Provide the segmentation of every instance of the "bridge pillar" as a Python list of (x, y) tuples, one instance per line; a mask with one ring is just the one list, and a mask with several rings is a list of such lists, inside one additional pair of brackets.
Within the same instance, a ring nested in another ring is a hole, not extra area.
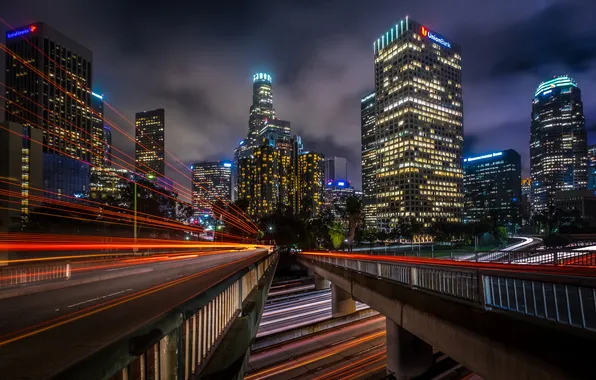
[(386, 318), (386, 336), (387, 358), (387, 371), (392, 374), (398, 379), (409, 379), (424, 374), (434, 363), (432, 346), (417, 337), (398, 325), (388, 318)]
[(170, 380), (174, 380), (178, 378), (178, 358), (179, 336), (180, 332), (178, 328), (177, 328), (168, 335), (161, 339), (159, 343), (159, 359), (160, 379)]
[(316, 273), (315, 272), (314, 277), (315, 290), (319, 290), (328, 289), (330, 286), (330, 281), (326, 279), (322, 276)]
[(355, 301), (352, 297), (350, 293), (340, 288), (334, 284), (331, 284), (332, 294), (332, 316), (337, 317), (344, 316), (356, 312), (356, 306)]

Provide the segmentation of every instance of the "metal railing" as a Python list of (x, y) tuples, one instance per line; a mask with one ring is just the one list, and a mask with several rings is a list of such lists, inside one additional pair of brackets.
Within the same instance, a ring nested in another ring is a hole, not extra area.
[(245, 269), (229, 277), (195, 298), (188, 301), (149, 325), (140, 328), (64, 371), (58, 377), (66, 379), (108, 379), (112, 380), (149, 379), (155, 380), (174, 379), (195, 379), (208, 361), (230, 326), (242, 310), (243, 303), (264, 275), (268, 273), (277, 258), (277, 251)]
[(370, 260), (351, 259), (347, 257), (312, 255), (301, 255), (310, 261), (332, 265), (394, 282), (414, 289), (421, 290), (443, 296), (464, 301), (475, 307), (490, 311), (511, 312), (589, 330), (596, 331), (596, 280), (584, 277), (540, 273), (456, 267), (445, 264), (431, 263), (427, 265), (384, 261), (373, 256)]
[(7, 287), (55, 279), (69, 279), (71, 276), (71, 267), (70, 263), (64, 262), (51, 264), (41, 264), (22, 266), (8, 266), (0, 267), (0, 287)]

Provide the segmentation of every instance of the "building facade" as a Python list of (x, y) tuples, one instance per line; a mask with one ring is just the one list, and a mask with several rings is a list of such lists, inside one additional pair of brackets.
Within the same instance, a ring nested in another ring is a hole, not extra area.
[(361, 149), (362, 181), (363, 205), (364, 223), (367, 228), (376, 228), (376, 175), (375, 177), (377, 160), (376, 141), (376, 130), (375, 126), (376, 114), (375, 93), (372, 92), (361, 99)]
[(92, 91), (92, 108), (93, 112), (91, 115), (92, 120), (91, 137), (91, 162), (94, 167), (103, 167), (105, 164), (104, 132), (104, 105), (103, 96)]
[(323, 196), (323, 203), (324, 207), (328, 208), (336, 218), (341, 218), (346, 206), (346, 201), (348, 197), (355, 196), (355, 191), (348, 181), (328, 181), (325, 184)]
[(531, 203), (530, 199), (531, 193), (531, 178), (523, 178), (521, 184), (521, 206), (522, 224), (528, 224), (531, 216)]
[(104, 167), (111, 167), (113, 158), (112, 155), (112, 134), (111, 130), (108, 126), (104, 126), (103, 131), (103, 146), (104, 152), (103, 156), (104, 160)]
[[(62, 192), (71, 193), (73, 188), (87, 189), (89, 184), (89, 167), (80, 163), (91, 161), (92, 155), (93, 138), (92, 85), (92, 52), (54, 29), (40, 22), (37, 22), (6, 32), (6, 45), (14, 54), (6, 54), (6, 64), (5, 81), (6, 96), (5, 119), (28, 127), (40, 129), (43, 134), (43, 149), (44, 155), (43, 164), (43, 184), (46, 194), (53, 196)], [(69, 162), (66, 167), (84, 167), (83, 174), (75, 173), (71, 170), (64, 170), (65, 162)], [(64, 177), (73, 172), (74, 177)], [(85, 177), (87, 182), (79, 183)]]
[(298, 213), (306, 217), (315, 218), (319, 213), (323, 205), (324, 173), (324, 155), (314, 152), (302, 152), (298, 158), (298, 184), (299, 188), (298, 203)]
[(580, 89), (574, 80), (566, 76), (560, 76), (551, 80), (541, 83), (535, 92), (532, 107), (532, 113), (530, 145), (530, 168), (532, 185), (531, 192), (531, 205), (533, 214), (547, 213), (553, 202), (554, 195), (561, 191), (586, 189), (587, 183), (587, 137)]
[(147, 111), (136, 113), (135, 120), (136, 137), (135, 138), (135, 160), (136, 162), (135, 171), (141, 174), (161, 177), (165, 176), (165, 109), (157, 109), (155, 110)]
[(427, 225), (436, 222), (457, 222), (461, 220), (461, 211), (463, 207), (463, 113), (461, 63), (460, 46), (426, 27), (406, 17), (390, 29), (374, 42), (376, 120), (375, 124), (376, 174), (376, 224), (379, 229), (388, 230), (396, 227), (398, 223), (409, 220)]
[(586, 190), (573, 190), (558, 192), (553, 198), (553, 203), (556, 211), (562, 212), (561, 219), (572, 219), (576, 217), (584, 219), (592, 225), (596, 223), (596, 191), (584, 189)]
[(213, 162), (200, 162), (191, 164), (192, 176), (192, 204), (196, 214), (211, 213), (215, 203), (220, 201), (226, 204), (231, 201), (231, 181), (232, 163), (228, 161), (217, 161)]
[(93, 167), (90, 171), (89, 198), (96, 201), (117, 202), (121, 201), (130, 183), (133, 179), (132, 174), (129, 170), (121, 168), (102, 167), (104, 168)]
[(349, 182), (348, 173), (348, 163), (346, 158), (340, 157), (332, 157), (330, 158), (326, 158), (324, 163), (325, 165), (325, 181), (340, 181)]
[(464, 222), (488, 222), (503, 226), (513, 226), (521, 224), (521, 205), (522, 201), (521, 186), (521, 156), (514, 150), (505, 150), (464, 159)]
[(588, 149), (588, 186), (587, 184), (588, 189), (596, 189), (596, 145), (591, 145)]
[(31, 209), (41, 204), (43, 184), (42, 179), (43, 158), (42, 147), (43, 135), (41, 130), (13, 122), (5, 121), (0, 123), (0, 172), (0, 191), (0, 228), (0, 232), (9, 232), (20, 231), (28, 222)]

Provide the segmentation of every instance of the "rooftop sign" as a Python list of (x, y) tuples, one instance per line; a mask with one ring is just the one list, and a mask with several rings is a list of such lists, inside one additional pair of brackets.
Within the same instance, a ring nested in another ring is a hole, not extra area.
[(429, 31), (427, 27), (421, 26), (421, 35), (447, 48), (451, 48), (451, 43), (446, 40), (442, 37)]
[(7, 39), (8, 39), (20, 36), (34, 32), (37, 28), (37, 26), (33, 25), (31, 25), (31, 26), (10, 32), (7, 32)]
[(496, 153), (492, 153), (480, 156), (472, 157), (468, 158), (464, 158), (464, 162), (470, 162), (478, 160), (490, 158), (500, 156), (504, 155), (503, 154), (503, 152), (494, 152)]

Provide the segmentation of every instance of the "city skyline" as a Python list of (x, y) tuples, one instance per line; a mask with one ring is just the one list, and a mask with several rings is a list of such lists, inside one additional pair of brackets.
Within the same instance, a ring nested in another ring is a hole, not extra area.
[[(271, 74), (276, 88), (277, 109), (284, 119), (291, 122), (294, 132), (301, 135), (309, 147), (328, 156), (346, 157), (353, 165), (352, 185), (361, 190), (359, 159), (360, 116), (357, 108), (360, 98), (373, 88), (373, 77), (370, 71), (372, 43), (385, 28), (408, 13), (413, 18), (461, 44), (464, 54), (463, 84), (465, 104), (465, 154), (480, 154), (487, 151), (512, 148), (521, 152), (524, 177), (530, 173), (528, 149), (530, 118), (526, 105), (538, 83), (560, 74), (567, 74), (577, 80), (588, 100), (596, 91), (596, 84), (590, 75), (589, 64), (592, 54), (576, 62), (571, 59), (586, 47), (568, 39), (583, 35), (572, 26), (557, 39), (565, 49), (537, 55), (542, 63), (514, 60), (518, 47), (506, 43), (513, 41), (511, 29), (535, 37), (551, 17), (567, 20), (570, 25), (580, 25), (584, 12), (573, 12), (578, 2), (562, 3), (489, 6), (494, 16), (463, 17), (449, 10), (452, 4), (440, 5), (430, 10), (413, 3), (393, 9), (388, 5), (388, 16), (366, 16), (361, 20), (347, 19), (355, 24), (349, 33), (337, 25), (317, 28), (302, 38), (310, 48), (291, 51), (292, 60), (281, 57), (288, 49), (280, 45), (280, 52), (263, 53), (259, 43), (240, 64), (227, 61), (247, 49), (236, 46), (221, 46), (221, 65), (216, 65), (222, 75), (209, 79), (201, 70), (213, 62), (194, 61), (195, 54), (215, 45), (205, 39), (178, 53), (196, 67), (182, 66), (183, 77), (175, 75), (171, 67), (160, 59), (150, 68), (141, 68), (138, 73), (126, 69), (147, 53), (146, 45), (154, 38), (159, 41), (162, 37), (150, 31), (132, 40), (128, 36), (137, 35), (124, 20), (116, 19), (117, 33), (107, 30), (97, 38), (97, 31), (106, 18), (96, 17), (87, 28), (62, 18), (66, 15), (46, 8), (40, 2), (28, 1), (29, 7), (10, 9), (2, 16), (14, 26), (38, 20), (44, 21), (94, 52), (94, 87), (129, 120), (138, 109), (166, 108), (169, 131), (166, 144), (185, 163), (201, 160), (231, 159), (233, 148), (245, 134), (245, 116), (252, 75), (262, 70)], [(589, 143), (593, 144), (596, 109), (587, 102), (585, 111)], [(164, 29), (175, 30), (192, 22), (183, 18), (182, 22), (173, 22), (180, 14), (170, 13), (163, 17)], [(255, 45), (257, 40), (277, 42), (277, 37), (259, 29), (245, 37)], [(309, 5), (270, 6), (271, 17), (291, 8), (313, 10)], [(114, 146), (130, 153), (133, 148), (130, 143), (114, 135)], [(130, 133), (132, 128), (121, 121), (108, 108), (105, 114)], [(293, 20), (289, 25), (292, 40), (303, 29)], [(211, 32), (216, 41), (226, 36), (224, 28), (215, 27)], [(182, 35), (164, 49), (178, 48), (186, 37)], [(83, 13), (87, 7), (76, 5), (66, 13)], [(365, 6), (347, 2), (345, 13)], [(497, 22), (494, 18), (507, 12), (516, 16)], [(111, 70), (113, 61), (123, 61), (123, 70)], [(167, 167), (166, 174), (180, 180), (175, 172)], [(507, 62), (496, 60), (499, 54), (512, 59)], [(208, 8), (206, 14), (220, 14), (220, 10)], [(327, 37), (335, 35), (341, 32), (327, 47)], [(233, 13), (229, 22), (239, 20), (241, 15)], [(332, 10), (322, 6), (320, 12), (325, 15)], [(336, 99), (325, 100), (331, 93), (338, 94)], [(105, 11), (114, 5), (108, 0)], [(154, 81), (139, 80), (152, 76)], [(220, 84), (214, 89), (216, 79)]]

